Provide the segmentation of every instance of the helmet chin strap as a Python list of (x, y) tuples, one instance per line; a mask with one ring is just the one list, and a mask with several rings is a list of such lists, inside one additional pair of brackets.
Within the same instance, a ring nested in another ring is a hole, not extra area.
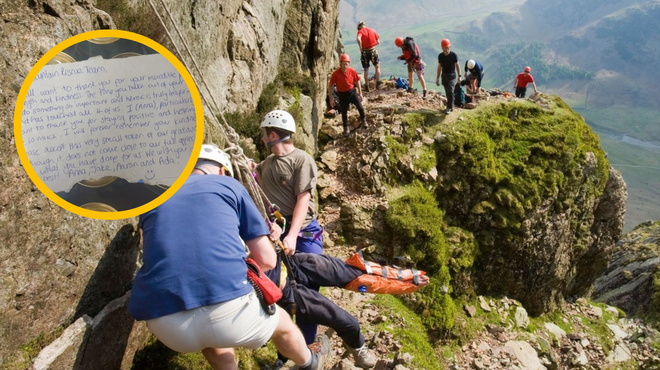
[(291, 135), (289, 134), (285, 136), (284, 137), (274, 141), (270, 141), (266, 144), (269, 149), (273, 146), (277, 144), (285, 141), (290, 139), (291, 137)]
[(201, 171), (204, 172), (205, 175), (209, 175), (210, 173), (210, 171), (204, 167), (201, 166), (193, 168)]

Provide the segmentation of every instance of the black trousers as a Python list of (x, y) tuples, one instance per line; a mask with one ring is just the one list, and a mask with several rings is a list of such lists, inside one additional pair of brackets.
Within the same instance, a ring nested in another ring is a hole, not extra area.
[(314, 289), (321, 286), (330, 286), (343, 287), (353, 280), (362, 275), (363, 271), (349, 265), (344, 261), (334, 257), (309, 253), (297, 253), (289, 258), (292, 266), (292, 270), (296, 283), (288, 282), (283, 291), (283, 298), (277, 304), (291, 313), (292, 305), (295, 301), (296, 316), (312, 323), (328, 326), (333, 329), (346, 344), (354, 348), (359, 348), (364, 344), (364, 340), (359, 323), (356, 318)]
[(518, 98), (525, 98), (526, 92), (526, 87), (516, 87), (515, 92), (515, 96)]
[(447, 109), (453, 109), (454, 105), (453, 93), (455, 85), (456, 85), (457, 77), (455, 73), (447, 74), (442, 73), (441, 76), (441, 82), (443, 87), (445, 91), (445, 95), (447, 99)]
[(349, 106), (352, 102), (356, 107), (360, 115), (361, 120), (365, 120), (365, 113), (358, 95), (355, 88), (346, 92), (338, 92), (340, 108), (341, 107), (342, 123), (345, 130), (348, 126), (348, 118), (347, 118)]

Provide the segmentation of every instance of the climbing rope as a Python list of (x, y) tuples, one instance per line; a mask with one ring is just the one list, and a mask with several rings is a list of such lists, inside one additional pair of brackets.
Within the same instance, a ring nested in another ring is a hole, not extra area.
[[(207, 83), (188, 45), (179, 28), (174, 20), (170, 11), (164, 0), (160, 0), (161, 5), (165, 11), (170, 22), (176, 31), (178, 37), (185, 48), (186, 52), (203, 84), (205, 91), (200, 90), (200, 96), (202, 97), (204, 105), (210, 108), (212, 114), (209, 115), (209, 119), (219, 130), (221, 137), (227, 146), (224, 150), (230, 155), (237, 180), (245, 186), (258, 208), (264, 218), (268, 219), (273, 205), (268, 199), (266, 195), (258, 184), (253, 176), (250, 166), (250, 159), (245, 155), (239, 144), (240, 137), (232, 127), (227, 122), (222, 114), (216, 114), (220, 112), (219, 106), (215, 100)], [(152, 0), (149, 0), (149, 4), (159, 20), (166, 33), (169, 40), (174, 47), (179, 56), (183, 56), (172, 36), (165, 24)], [(200, 86), (195, 79), (196, 78), (190, 74), (197, 86)], [(221, 116), (222, 124), (217, 119), (217, 115)], [(207, 99), (207, 93), (210, 99)], [(185, 61), (182, 60), (185, 66)]]

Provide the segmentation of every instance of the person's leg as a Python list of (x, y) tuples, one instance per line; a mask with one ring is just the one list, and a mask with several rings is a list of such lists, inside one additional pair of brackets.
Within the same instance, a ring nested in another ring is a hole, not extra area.
[(374, 77), (376, 82), (376, 88), (379, 89), (381, 84), (380, 79), (380, 70), (379, 57), (378, 53), (375, 49), (372, 51), (371, 60), (372, 64), (373, 64), (375, 69), (375, 73)]
[(366, 124), (366, 115), (358, 95), (356, 94), (358, 93), (354, 93), (351, 97), (351, 103), (353, 103), (357, 109), (359, 113), (362, 124)]
[(211, 366), (215, 370), (238, 370), (238, 364), (235, 359), (234, 348), (206, 348), (202, 350), (202, 353)]
[(309, 253), (297, 253), (289, 258), (296, 268), (306, 279), (306, 285), (323, 286), (333, 286), (342, 288), (363, 274), (365, 273), (358, 268), (350, 265), (342, 259), (326, 255), (321, 255)]
[[(298, 237), (296, 243), (296, 250), (305, 253), (311, 253), (321, 255), (323, 254), (323, 240), (322, 235), (323, 229), (315, 218), (302, 231), (303, 235)], [(306, 319), (302, 316), (296, 314), (296, 324), (301, 331), (307, 344), (311, 344), (315, 341), (317, 334), (317, 323)], [(354, 89), (350, 94), (349, 102), (354, 104), (360, 113), (361, 118), (364, 117), (364, 111), (357, 94)], [(312, 284), (307, 284), (308, 287), (318, 292), (319, 286)]]
[(361, 54), (361, 64), (363, 68), (364, 72), (363, 75), (365, 87), (365, 91), (369, 92), (369, 63), (370, 53), (366, 51), (362, 51)]
[(417, 72), (418, 78), (419, 80), (425, 96), (426, 90), (426, 85), (424, 77), (424, 66), (420, 61), (417, 66)]
[(347, 118), (350, 101), (350, 96), (351, 92), (344, 92), (346, 93), (339, 92), (338, 94), (341, 113), (342, 119), (342, 123), (344, 130), (346, 134), (348, 130), (349, 132), (348, 121), (348, 116)]
[(447, 111), (450, 112), (453, 108), (453, 89), (456, 83), (456, 78), (455, 73), (451, 75), (442, 75), (442, 82), (445, 92), (447, 99)]
[(308, 349), (304, 338), (297, 327), (293, 323), (289, 315), (283, 309), (278, 309), (279, 318), (279, 322), (271, 338), (278, 351), (287, 358), (292, 360), (298, 365), (304, 365), (308, 363), (310, 359), (311, 353)]
[(296, 315), (297, 318), (302, 318), (309, 322), (313, 322), (319, 325), (323, 325), (332, 328), (342, 339), (345, 343), (354, 348), (358, 348), (362, 346), (365, 340), (361, 332), (360, 325), (356, 318), (333, 302), (315, 290), (309, 289), (304, 286), (298, 286), (294, 292), (297, 296), (298, 308)]

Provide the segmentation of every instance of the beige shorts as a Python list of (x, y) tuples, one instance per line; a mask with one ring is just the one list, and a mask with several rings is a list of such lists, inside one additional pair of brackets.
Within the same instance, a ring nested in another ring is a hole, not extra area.
[(266, 343), (272, 335), (279, 321), (279, 310), (273, 315), (269, 315), (262, 309), (258, 299), (252, 291), (248, 294), (230, 301), (179, 312), (147, 321), (147, 325), (151, 332), (164, 344), (176, 352), (196, 352), (208, 347), (217, 348), (243, 347), (250, 349), (257, 349)]

